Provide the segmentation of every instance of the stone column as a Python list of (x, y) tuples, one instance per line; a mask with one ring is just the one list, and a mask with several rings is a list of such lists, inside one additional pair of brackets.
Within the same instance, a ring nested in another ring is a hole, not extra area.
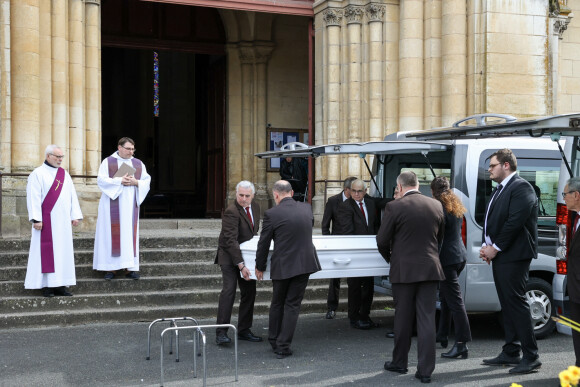
[(458, 120), (467, 116), (467, 78), (467, 26), (466, 3), (464, 0), (444, 0), (442, 4), (442, 81), (441, 92), (442, 100), (441, 104), (442, 118), (442, 125), (447, 126)]
[(441, 22), (441, 0), (426, 0), (424, 11), (425, 29), (425, 38), (424, 49), (425, 55), (424, 68), (425, 80), (424, 84), (425, 96), (425, 119), (424, 126), (428, 128), (441, 126)]
[[(51, 91), (52, 67), (51, 58), (52, 60), (51, 43), (51, 1), (44, 0), (39, 2), (39, 59), (40, 63), (39, 84), (39, 96), (40, 100), (39, 109), (39, 158), (41, 161), (44, 157), (44, 152), (46, 145), (53, 144), (52, 135), (52, 95)], [(67, 168), (65, 159), (62, 167)], [(63, 147), (65, 145), (56, 144)]]
[(85, 0), (85, 13), (86, 17), (85, 30), (85, 59), (86, 101), (86, 142), (85, 146), (86, 162), (86, 174), (91, 175), (97, 175), (100, 164), (101, 114), (100, 83), (100, 75), (101, 71), (100, 62), (100, 0)]
[(68, 154), (70, 167), (69, 172), (72, 174), (84, 174), (85, 170), (84, 166), (85, 132), (85, 69), (84, 63), (85, 59), (84, 40), (84, 16), (85, 16), (83, 0), (69, 0), (69, 90), (70, 94), (69, 105), (69, 150)]
[(400, 15), (399, 4), (387, 4), (386, 7), (383, 35), (384, 48), (385, 56), (383, 69), (384, 79), (383, 87), (385, 92), (383, 108), (384, 116), (384, 135), (394, 133), (399, 130), (399, 29), (399, 19)]
[(254, 50), (250, 43), (243, 43), (240, 47), (240, 53), (242, 85), (242, 120), (241, 137), (242, 179), (252, 181), (254, 169), (254, 160), (253, 152), (254, 148), (253, 111), (253, 89), (254, 85), (253, 78), (253, 74)]
[(40, 91), (39, 87), (40, 67), (39, 42), (39, 0), (12, 0), (10, 4), (11, 22), (11, 83), (12, 105), (11, 113), (12, 123), (11, 128), (12, 172), (29, 172), (39, 164), (39, 133)]
[(67, 13), (67, 0), (52, 0), (52, 22), (51, 26), (52, 34), (52, 85), (51, 89), (52, 95), (52, 141), (65, 149), (69, 148), (68, 135), (68, 51), (67, 30), (68, 26)]
[(382, 26), (385, 13), (385, 5), (370, 4), (365, 8), (369, 27), (368, 48), (368, 62), (369, 95), (368, 100), (369, 110), (369, 140), (374, 141), (379, 141), (383, 139), (383, 121), (382, 102), (383, 98), (382, 79), (383, 53), (382, 34), (383, 36)]
[(11, 38), (10, 27), (10, 0), (0, 0), (0, 63), (3, 63), (0, 67), (0, 172), (10, 172), (11, 168), (11, 96), (10, 84), (11, 74), (11, 67), (10, 42)]
[(400, 32), (399, 65), (399, 130), (416, 130), (424, 128), (423, 118), (424, 114), (423, 65), (423, 0), (405, 0), (400, 3)]
[[(348, 109), (347, 124), (345, 129), (344, 137), (349, 142), (360, 142), (362, 138), (361, 96), (362, 82), (361, 65), (362, 60), (361, 53), (361, 25), (364, 12), (364, 8), (352, 5), (345, 8), (344, 12), (347, 23), (348, 45), (347, 44), (348, 56), (348, 78), (347, 82), (348, 94), (348, 101), (345, 105)], [(358, 155), (348, 155), (347, 175), (360, 176), (361, 170), (360, 166), (361, 162)]]
[[(255, 141), (253, 142), (254, 148), (252, 154), (269, 149), (266, 136), (267, 118), (267, 64), (273, 49), (273, 44), (266, 42), (261, 42), (256, 44), (255, 50), (256, 76), (256, 93), (254, 98), (256, 115), (254, 131), (254, 135)], [(267, 183), (266, 162), (253, 156), (254, 168), (254, 176), (257, 193), (261, 195), (267, 195)]]
[[(242, 130), (242, 110), (243, 103), (241, 70), (243, 65), (241, 63), (241, 54), (238, 44), (226, 44), (227, 57), (228, 79), (227, 85), (228, 111), (228, 126), (227, 141), (228, 143), (226, 161), (229, 178), (227, 182), (227, 191), (228, 195), (232, 194), (235, 190), (235, 186), (242, 178), (243, 173), (242, 160), (242, 144), (244, 140)], [(235, 197), (228, 196), (228, 201), (235, 200)]]

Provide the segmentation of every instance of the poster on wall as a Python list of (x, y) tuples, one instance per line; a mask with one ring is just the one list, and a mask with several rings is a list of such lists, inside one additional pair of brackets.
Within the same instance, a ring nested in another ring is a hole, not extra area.
[[(281, 149), (283, 145), (293, 142), (300, 142), (308, 145), (308, 129), (282, 129), (269, 127), (267, 130), (267, 143), (270, 145), (268, 150), (272, 151)], [(280, 165), (280, 158), (267, 159), (267, 172), (274, 172), (279, 171)]]

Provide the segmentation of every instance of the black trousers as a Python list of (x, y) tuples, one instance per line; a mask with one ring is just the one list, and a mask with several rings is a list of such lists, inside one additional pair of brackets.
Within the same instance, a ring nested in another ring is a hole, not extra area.
[(503, 347), (503, 352), (511, 356), (519, 356), (521, 350), (525, 359), (534, 361), (538, 358), (538, 350), (535, 337), (528, 304), (525, 297), (525, 288), (527, 284), (529, 276), (529, 267), (532, 260), (522, 260), (524, 261), (508, 262), (498, 264), (493, 260), (492, 269), (494, 280), (502, 311), (504, 327), (505, 343)]
[(328, 293), (327, 304), (328, 310), (331, 310), (335, 311), (337, 308), (339, 303), (340, 283), (341, 279), (339, 278), (329, 279), (329, 288)]
[[(238, 333), (251, 328), (253, 320), (253, 315), (256, 292), (256, 280), (247, 281), (241, 277), (238, 267), (233, 265), (220, 265), (222, 276), (223, 286), (219, 298), (217, 317), (216, 324), (230, 324), (232, 312), (236, 294), (236, 286), (239, 286), (241, 295), (238, 320)], [(217, 328), (216, 334), (222, 334), (227, 332), (227, 329), (223, 329)]]
[[(580, 332), (576, 331), (577, 330), (572, 329), (572, 336), (575, 355), (575, 365), (580, 368)], [(570, 310), (570, 318), (576, 322), (580, 322), (580, 303), (577, 303), (570, 300), (569, 304)]]
[(358, 320), (368, 321), (374, 294), (374, 277), (354, 277), (352, 278), (347, 278), (348, 290), (348, 316), (351, 322), (354, 322)]
[(304, 274), (282, 280), (272, 280), (273, 286), (273, 291), (269, 314), (269, 332), (268, 339), (272, 347), (276, 351), (285, 352), (289, 351), (298, 320), (301, 304), (309, 278), (309, 274)]
[(454, 323), (455, 341), (464, 343), (472, 340), (469, 322), (465, 308), (458, 280), (458, 276), (463, 271), (466, 262), (456, 264), (443, 266), (445, 280), (440, 281), (440, 286), (439, 293), (441, 304), (441, 310), (439, 322), (439, 328), (437, 333), (437, 337), (446, 338), (450, 332), (451, 320)]
[(435, 344), (435, 328), (436, 294), (438, 281), (427, 281), (425, 282), (392, 284), (393, 297), (395, 309), (394, 330), (395, 335), (392, 362), (396, 366), (403, 368), (408, 368), (408, 355), (411, 345), (414, 321), (417, 321), (417, 340), (418, 362), (417, 370), (421, 376), (431, 376), (434, 370), (436, 353)]

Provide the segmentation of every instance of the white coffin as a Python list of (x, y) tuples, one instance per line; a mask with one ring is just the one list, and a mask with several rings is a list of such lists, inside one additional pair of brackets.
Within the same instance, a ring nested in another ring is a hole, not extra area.
[[(313, 235), (312, 240), (318, 255), (322, 270), (311, 275), (311, 279), (356, 277), (379, 276), (387, 276), (389, 272), (389, 266), (378, 251), (375, 235), (361, 236), (335, 236)], [(259, 236), (255, 236), (254, 238), (241, 244), (240, 247), (245, 264), (250, 271), (252, 278), (255, 279), (255, 257)], [(268, 258), (267, 267), (263, 279), (270, 280), (270, 261), (274, 244), (272, 241)]]

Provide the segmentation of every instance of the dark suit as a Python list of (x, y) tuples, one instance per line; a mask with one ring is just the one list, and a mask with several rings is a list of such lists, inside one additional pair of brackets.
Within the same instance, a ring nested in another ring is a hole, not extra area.
[[(239, 245), (253, 238), (258, 233), (260, 218), (260, 206), (254, 202), (250, 203), (254, 223), (253, 227), (244, 209), (236, 201), (227, 207), (222, 218), (222, 227), (218, 242), (218, 247), (215, 262), (221, 266), (223, 285), (219, 298), (217, 318), (216, 324), (229, 324), (236, 295), (236, 283), (239, 287), (241, 295), (238, 322), (238, 332), (243, 332), (251, 328), (253, 319), (253, 312), (256, 293), (256, 280), (247, 281), (241, 276), (237, 265), (243, 261)], [(216, 329), (218, 335), (227, 332), (227, 329)]]
[(529, 267), (532, 259), (537, 257), (537, 247), (538, 241), (537, 228), (538, 206), (537, 197), (533, 188), (526, 180), (515, 174), (491, 202), (486, 210), (486, 228), (483, 234), (483, 243), (486, 243), (486, 230), (491, 242), (501, 249), (492, 262), (492, 270), (495, 284), (503, 314), (505, 337), (504, 353), (511, 356), (519, 356), (521, 348), (525, 359), (533, 361), (538, 358), (537, 349), (529, 307), (525, 297), (525, 290), (529, 276)]
[(439, 256), (445, 276), (445, 280), (441, 281), (439, 294), (441, 303), (441, 311), (437, 336), (443, 338), (447, 338), (449, 331), (452, 317), (455, 328), (455, 341), (463, 343), (471, 341), (471, 335), (469, 323), (464, 304), (458, 280), (458, 277), (466, 265), (467, 253), (461, 235), (462, 219), (450, 214), (444, 209), (445, 219), (445, 227), (444, 236)]
[(423, 376), (430, 376), (435, 368), (435, 308), (437, 284), (444, 276), (439, 257), (439, 246), (443, 238), (444, 230), (444, 215), (441, 203), (434, 199), (425, 196), (416, 191), (409, 191), (401, 198), (387, 204), (382, 224), (377, 235), (377, 245), (380, 253), (390, 264), (390, 279), (392, 286), (395, 309), (394, 331), (395, 338), (392, 363), (397, 367), (408, 368), (408, 353), (410, 349), (413, 325), (416, 316), (418, 337), (418, 373)]
[[(374, 200), (364, 197), (363, 200), (366, 207), (366, 214), (368, 217), (368, 223), (360, 208), (359, 204), (352, 198), (350, 198), (340, 204), (338, 208), (338, 221), (335, 233), (339, 235), (375, 235), (379, 224)], [(348, 290), (348, 316), (351, 323), (361, 320), (365, 322), (369, 321), (369, 317), (374, 293), (374, 277), (354, 277), (352, 278), (347, 278)]]
[(256, 270), (265, 271), (270, 244), (274, 239), (274, 249), (271, 259), (270, 275), (273, 283), (273, 292), (269, 315), (269, 341), (276, 352), (289, 352), (297, 322), (302, 301), (308, 281), (309, 275), (321, 269), (312, 239), (312, 229), (314, 221), (311, 205), (301, 202), (297, 202), (288, 197), (281, 200), (278, 205), (266, 211), (264, 215), (263, 228), (258, 244), (256, 254)]
[[(572, 228), (572, 234), (569, 246), (568, 254), (567, 279), (567, 288), (569, 296), (570, 310), (570, 317), (573, 321), (580, 322), (580, 233)], [(580, 332), (572, 329), (572, 336), (576, 360), (575, 365), (580, 367)], [(574, 227), (578, 215), (577, 213), (572, 222), (572, 227)]]
[[(324, 212), (321, 224), (322, 235), (334, 235), (337, 224), (338, 214), (338, 207), (343, 201), (344, 190), (342, 192), (329, 198), (325, 206)], [(335, 279), (330, 279), (329, 284), (327, 303), (328, 310), (336, 310), (338, 306), (339, 302), (340, 282), (340, 278), (333, 278)]]

